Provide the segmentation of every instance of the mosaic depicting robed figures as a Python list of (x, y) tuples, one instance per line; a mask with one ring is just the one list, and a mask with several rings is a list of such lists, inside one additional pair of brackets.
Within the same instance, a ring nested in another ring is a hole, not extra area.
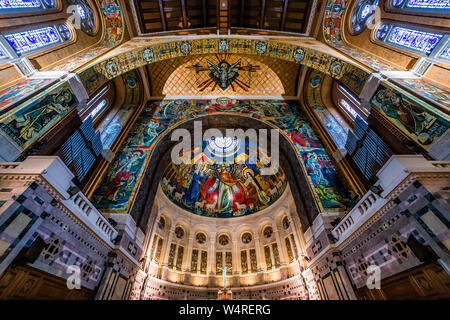
[(49, 92), (44, 92), (40, 98), (22, 108), (18, 107), (19, 110), (14, 113), (7, 115), (0, 120), (0, 129), (4, 132), (20, 147), (24, 149), (33, 143), (40, 137), (53, 125), (63, 118), (69, 111), (77, 106), (78, 102), (73, 92), (67, 84), (63, 84)]
[[(280, 133), (291, 143), (308, 180), (319, 210), (323, 212), (330, 211), (345, 211), (351, 203), (348, 196), (336, 176), (335, 169), (320, 140), (311, 127), (305, 114), (299, 110), (296, 102), (282, 101), (260, 101), (232, 100), (226, 98), (211, 100), (172, 100), (162, 101), (144, 109), (129, 133), (115, 159), (108, 170), (106, 176), (94, 193), (91, 199), (98, 209), (110, 212), (128, 212), (134, 200), (153, 147), (161, 134), (170, 127), (174, 127), (184, 121), (212, 114), (224, 113), (249, 117), (262, 121), (273, 127), (278, 128)], [(258, 176), (258, 165), (252, 167), (245, 163), (237, 166), (210, 164), (202, 166), (167, 167), (163, 184), (166, 193), (178, 204), (192, 212), (206, 215), (214, 210), (222, 216), (245, 215), (264, 208), (283, 191), (283, 173), (265, 178)], [(250, 197), (247, 191), (252, 189), (255, 197)]]
[(372, 99), (372, 104), (385, 116), (405, 133), (409, 137), (425, 149), (429, 148), (435, 141), (447, 131), (450, 126), (449, 122), (432, 114), (412, 99), (407, 96), (393, 90), (392, 88), (380, 86)]
[[(260, 175), (261, 165), (259, 161), (251, 161), (253, 155), (258, 154), (257, 145), (253, 146), (250, 142), (233, 137), (224, 137), (214, 137), (208, 141), (203, 141), (203, 151), (194, 152), (192, 164), (184, 164), (176, 165), (170, 162), (165, 171), (160, 185), (167, 197), (184, 209), (197, 214), (223, 218), (247, 215), (266, 208), (278, 199), (283, 193), (287, 184), (283, 170), (280, 168), (275, 175)], [(226, 159), (219, 162), (210, 154), (217, 150), (222, 151), (222, 147), (227, 149)], [(262, 156), (267, 158), (267, 153)]]

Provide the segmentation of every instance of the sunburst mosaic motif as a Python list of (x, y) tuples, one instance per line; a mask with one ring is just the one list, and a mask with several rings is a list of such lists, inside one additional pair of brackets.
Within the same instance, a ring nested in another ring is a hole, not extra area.
[[(197, 63), (186, 68), (196, 72), (197, 74), (201, 72), (208, 72), (209, 79), (199, 84), (200, 91), (203, 91), (210, 87), (212, 92), (217, 86), (224, 90), (230, 87), (235, 91), (235, 85), (246, 91), (251, 88), (252, 73), (255, 73), (260, 70), (260, 66), (250, 64), (243, 66), (241, 58), (231, 62), (230, 56), (226, 54), (221, 55), (216, 55), (216, 61), (207, 60), (207, 65), (203, 66)], [(244, 82), (239, 79), (240, 72), (248, 72), (248, 82)]]

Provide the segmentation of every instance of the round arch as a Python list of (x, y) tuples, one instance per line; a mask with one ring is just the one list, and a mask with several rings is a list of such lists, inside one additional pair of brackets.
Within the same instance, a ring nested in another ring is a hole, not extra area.
[[(131, 70), (153, 63), (179, 57), (209, 54), (240, 54), (266, 56), (277, 59), (298, 63), (325, 73), (336, 79), (344, 77), (352, 78), (357, 77), (358, 86), (366, 81), (371, 74), (365, 69), (355, 64), (348, 58), (316, 40), (308, 39), (300, 41), (294, 41), (290, 39), (278, 40), (274, 39), (237, 37), (198, 37), (180, 40), (168, 39), (139, 39), (131, 40), (117, 48), (112, 50), (107, 54), (81, 70), (78, 73), (88, 92), (95, 91), (99, 85)], [(359, 92), (362, 88), (353, 88)]]
[[(111, 165), (105, 179), (98, 187), (91, 199), (96, 205), (98, 209), (106, 213), (130, 213), (140, 227), (144, 230), (149, 217), (158, 185), (163, 173), (160, 169), (170, 162), (170, 150), (177, 142), (171, 141), (171, 133), (176, 129), (185, 129), (189, 132), (194, 132), (194, 120), (202, 119), (203, 129), (214, 128), (241, 128), (245, 130), (252, 128), (257, 130), (277, 128), (281, 134), (280, 146), (280, 165), (284, 170), (295, 200), (298, 214), (305, 229), (309, 226), (317, 214), (324, 211), (323, 201), (329, 201), (330, 196), (341, 197), (338, 193), (342, 191), (336, 184), (325, 188), (328, 193), (320, 193), (323, 188), (320, 184), (316, 187), (311, 185), (311, 176), (315, 173), (306, 170), (305, 162), (309, 161), (309, 154), (316, 154), (322, 157), (329, 157), (319, 143), (316, 149), (305, 151), (293, 140), (290, 132), (291, 126), (285, 127), (283, 123), (286, 119), (290, 123), (288, 110), (282, 113), (282, 122), (276, 122), (272, 116), (268, 122), (257, 109), (243, 109), (223, 110), (213, 114), (210, 109), (202, 109), (202, 114), (197, 114), (185, 106), (180, 107), (187, 116), (187, 120), (178, 115), (182, 120), (176, 119), (174, 124), (167, 126), (167, 130), (153, 131), (154, 123), (161, 123), (165, 121), (160, 115), (168, 113), (174, 117), (173, 109), (169, 112), (167, 108), (171, 102), (157, 111), (145, 127), (137, 121), (137, 130), (131, 129), (132, 136), (127, 138), (129, 145), (150, 136), (152, 143), (146, 146), (152, 150), (146, 154), (141, 147), (135, 149), (125, 146), (119, 155)], [(135, 178), (136, 182), (130, 191), (126, 203), (121, 207), (110, 207), (111, 200), (115, 200), (115, 194), (130, 187), (127, 183), (118, 186), (113, 194), (109, 188), (117, 176), (123, 174), (124, 166), (129, 166), (130, 162), (134, 161), (141, 156), (140, 167), (134, 169), (141, 173)], [(262, 108), (261, 112), (265, 113), (268, 109)], [(306, 122), (299, 126), (309, 126)], [(336, 207), (326, 209), (336, 211)], [(337, 182), (337, 176), (335, 180), (333, 171), (333, 181)], [(143, 119), (149, 120), (144, 113)], [(346, 198), (342, 194), (342, 200)]]

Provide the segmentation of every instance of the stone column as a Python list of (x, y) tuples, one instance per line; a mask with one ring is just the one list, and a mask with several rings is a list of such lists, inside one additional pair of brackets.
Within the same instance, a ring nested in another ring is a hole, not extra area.
[(232, 241), (233, 245), (232, 250), (232, 272), (233, 276), (231, 285), (234, 287), (238, 287), (240, 285), (239, 281), (240, 269), (240, 265), (239, 261), (240, 256), (238, 240), (236, 240), (236, 239)]
[[(304, 258), (303, 259), (303, 255), (306, 255), (305, 247), (305, 243), (299, 239), (299, 232), (303, 232), (301, 229), (301, 225), (299, 225), (299, 221), (294, 220), (294, 218), (290, 216), (290, 212), (288, 215), (290, 224), (290, 228), (292, 229), (292, 232), (294, 239), (296, 242), (297, 253), (299, 266), (302, 269), (306, 268), (306, 262)], [(293, 244), (291, 244), (293, 252), (295, 248)]]
[(194, 240), (193, 236), (192, 236), (188, 238), (188, 244), (186, 249), (186, 253), (185, 260), (183, 264), (183, 268), (182, 269), (186, 272), (190, 272), (191, 266), (192, 255), (193, 245), (193, 240)]
[(216, 238), (216, 234), (215, 232), (210, 234), (210, 241), (208, 251), (208, 257), (207, 272), (209, 285), (210, 287), (214, 287), (216, 286), (215, 275), (216, 275), (215, 270), (215, 250)]
[(186, 254), (184, 255), (184, 259), (182, 267), (182, 269), (184, 272), (184, 282), (185, 284), (189, 284), (191, 280), (191, 265), (192, 255), (193, 245), (193, 241), (194, 239), (192, 234), (188, 239), (188, 242), (186, 250)]
[(175, 229), (175, 225), (172, 225), (169, 231), (165, 248), (163, 255), (163, 261), (160, 266), (162, 270), (161, 276), (162, 280), (167, 280), (168, 268), (168, 262), (170, 250), (170, 246), (172, 242), (173, 236)]
[(260, 242), (260, 238), (259, 237), (255, 237), (254, 239), (255, 243), (255, 248), (257, 263), (257, 274), (258, 284), (263, 284), (264, 282), (264, 270), (265, 260), (263, 259), (263, 255), (264, 253), (262, 251), (263, 249)]
[[(150, 236), (150, 240), (146, 249), (145, 255), (145, 259), (144, 272), (148, 273), (147, 272), (147, 271), (149, 268), (150, 264), (154, 259), (157, 249), (158, 238), (156, 234), (151, 234)], [(153, 252), (151, 252), (154, 243), (155, 247)]]
[(288, 260), (286, 254), (285, 249), (283, 245), (280, 237), (279, 230), (275, 229), (274, 232), (277, 244), (278, 244), (280, 258), (280, 262), (281, 266), (285, 266), (289, 263), (287, 263)]

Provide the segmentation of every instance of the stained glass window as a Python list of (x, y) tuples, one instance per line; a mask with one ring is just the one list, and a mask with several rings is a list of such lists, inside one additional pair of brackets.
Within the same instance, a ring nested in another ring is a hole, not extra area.
[(0, 12), (20, 11), (18, 10), (22, 11), (20, 12), (39, 9), (45, 9), (52, 8), (56, 6), (55, 0), (0, 0)]
[(81, 5), (79, 4), (75, 7), (77, 8), (77, 12), (81, 19), (85, 19), (86, 17), (86, 13), (84, 7)]
[(389, 44), (402, 48), (402, 49), (427, 55), (429, 55), (445, 35), (437, 33), (425, 31), (387, 24), (382, 24), (377, 30), (375, 34), (377, 40), (383, 41)]
[(87, 0), (68, 0), (68, 1), (72, 8), (72, 14), (76, 17), (75, 22), (80, 24), (79, 27), (84, 32), (90, 35), (94, 35), (96, 28), (96, 21), (94, 11), (91, 6), (90, 2)]
[(356, 118), (356, 117), (358, 114), (352, 106), (344, 99), (340, 99), (339, 104), (347, 111), (349, 112), (352, 117), (352, 118)]
[(0, 8), (3, 9), (13, 9), (32, 8), (40, 8), (42, 5), (40, 1), (38, 0), (1, 0), (0, 3)]
[(372, 19), (372, 17), (375, 13), (379, 0), (360, 0), (356, 5), (352, 13), (351, 20), (351, 28), (354, 34), (358, 34), (364, 31), (369, 23)]
[(376, 34), (376, 38), (379, 40), (383, 40), (385, 39), (387, 35), (389, 30), (389, 26), (385, 24), (382, 24), (377, 30)]
[(395, 26), (392, 29), (386, 41), (400, 46), (416, 50), (427, 53), (430, 53), (437, 44), (443, 35), (416, 30), (402, 27)]
[(104, 99), (102, 99), (91, 112), (89, 115), (93, 118), (95, 118), (95, 117), (102, 109), (106, 107), (107, 103), (108, 102)]
[[(59, 25), (58, 27), (52, 26), (41, 27), (36, 29), (17, 32), (4, 35), (5, 38), (18, 55), (22, 55), (27, 53), (34, 52), (40, 49), (49, 47), (54, 45), (71, 39), (72, 37), (71, 31), (65, 25)], [(57, 28), (64, 32), (69, 32), (61, 35), (57, 29)]]
[(2, 60), (8, 58), (8, 56), (2, 47), (0, 47), (0, 60)]
[(69, 28), (64, 24), (60, 24), (62, 25), (58, 25), (57, 28), (60, 35), (63, 40), (66, 41), (70, 40), (72, 37), (72, 33)]
[(447, 0), (409, 0), (407, 3), (407, 7), (414, 8), (444, 8), (449, 9), (450, 7), (450, 2)]
[(450, 44), (448, 44), (446, 48), (441, 52), (440, 57), (444, 59), (450, 60)]
[(450, 9), (450, 1), (448, 0), (392, 0), (391, 5), (392, 3), (392, 6), (397, 8), (416, 9), (432, 9), (438, 11), (436, 10)]

